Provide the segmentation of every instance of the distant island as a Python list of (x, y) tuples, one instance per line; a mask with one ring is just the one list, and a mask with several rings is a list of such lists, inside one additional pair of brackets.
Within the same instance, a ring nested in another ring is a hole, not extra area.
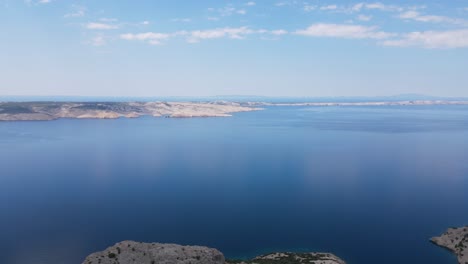
[(238, 103), (226, 102), (205, 102), (201, 103), (193, 102), (4, 102), (0, 102), (0, 121), (30, 121), (53, 120), (61, 118), (96, 119), (134, 118), (144, 116), (184, 118), (195, 117), (224, 117), (229, 116), (233, 113), (259, 110), (261, 109), (249, 106), (242, 106)]
[(439, 246), (447, 249), (456, 255), (458, 259), (459, 264), (468, 264), (468, 226), (457, 228), (449, 228), (445, 233), (438, 237), (433, 237), (430, 241), (435, 244)]
[(439, 100), (405, 100), (403, 101), (375, 101), (349, 102), (283, 102), (285, 103), (277, 102), (248, 102), (244, 105), (253, 106), (409, 106), (432, 105), (468, 105), (468, 101)]
[(432, 105), (468, 105), (468, 101), (422, 100), (420, 101), (383, 101), (361, 102), (295, 102), (291, 103), (271, 102), (236, 102), (224, 101), (202, 102), (0, 102), (0, 121), (39, 121), (54, 120), (62, 118), (95, 119), (134, 118), (142, 116), (167, 117), (178, 118), (203, 117), (227, 117), (234, 113), (262, 110), (261, 107), (276, 106), (346, 106), (409, 106)]

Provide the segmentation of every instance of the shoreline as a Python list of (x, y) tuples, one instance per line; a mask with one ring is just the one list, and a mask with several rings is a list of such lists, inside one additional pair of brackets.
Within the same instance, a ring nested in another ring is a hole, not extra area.
[(102, 251), (93, 253), (86, 257), (82, 264), (115, 264), (113, 263), (126, 264), (137, 263), (146, 264), (167, 263), (216, 264), (255, 264), (260, 263), (264, 264), (305, 263), (338, 264), (346, 264), (346, 262), (338, 257), (331, 253), (307, 252), (303, 253), (283, 252), (276, 252), (260, 255), (248, 260), (242, 259), (226, 259), (222, 252), (216, 249), (202, 246), (190, 246), (174, 244), (156, 243), (146, 243), (131, 241), (122, 241)]
[(0, 121), (50, 121), (64, 118), (75, 119), (102, 119), (135, 118), (146, 116), (170, 118), (231, 117), (234, 113), (257, 111), (263, 110), (267, 107), (347, 107), (410, 106), (435, 106), (448, 105), (453, 106), (468, 105), (468, 101), (445, 101), (437, 100), (435, 101), (392, 101), (370, 102), (315, 102), (283, 103), (261, 102), (234, 102), (224, 101), (202, 102), (0, 102)]
[(243, 106), (237, 103), (220, 102), (198, 103), (174, 102), (93, 102), (23, 102), (19, 103), (15, 102), (9, 102), (5, 103), (0, 103), (0, 121), (46, 121), (55, 120), (63, 118), (80, 119), (106, 119), (129, 118), (136, 118), (144, 116), (175, 118), (214, 117), (228, 117), (237, 112), (245, 112), (262, 110), (261, 108), (249, 106)]
[(455, 228), (449, 228), (446, 232), (439, 236), (431, 238), (430, 242), (437, 246), (438, 246), (450, 252), (455, 255), (458, 260), (458, 264), (464, 264), (468, 263), (468, 225), (463, 227)]

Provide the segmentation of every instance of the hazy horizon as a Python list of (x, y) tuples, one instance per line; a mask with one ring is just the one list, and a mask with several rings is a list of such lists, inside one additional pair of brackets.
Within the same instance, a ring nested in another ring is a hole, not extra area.
[(173, 99), (175, 100), (180, 99), (202, 99), (225, 100), (240, 100), (244, 99), (259, 100), (278, 100), (283, 99), (298, 100), (302, 99), (307, 100), (357, 100), (361, 99), (364, 100), (467, 100), (468, 96), (438, 96), (422, 94), (401, 94), (374, 96), (370, 95), (336, 96), (294, 96), (282, 95), (278, 96), (258, 95), (246, 95), (240, 94), (238, 95), (182, 95), (152, 96), (111, 96), (101, 95), (97, 96), (83, 95), (0, 95), (0, 100), (36, 100), (47, 100), (51, 99), (62, 100), (97, 99), (110, 100), (145, 100), (160, 99), (158, 100)]

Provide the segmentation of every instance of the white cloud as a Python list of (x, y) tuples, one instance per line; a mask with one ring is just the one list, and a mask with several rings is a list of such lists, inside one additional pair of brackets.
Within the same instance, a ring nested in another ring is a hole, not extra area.
[(237, 9), (231, 6), (228, 6), (218, 9), (219, 14), (222, 16), (230, 16), (234, 13), (235, 13), (236, 10)]
[(468, 22), (462, 19), (457, 19), (444, 16), (430, 15), (423, 15), (418, 12), (419, 11), (410, 10), (412, 11), (408, 11), (401, 13), (399, 17), (402, 19), (413, 20), (421, 22), (443, 23), (462, 24), (468, 24)]
[(64, 15), (65, 18), (82, 17), (85, 15), (86, 11), (86, 7), (78, 5), (73, 4), (71, 8), (72, 10), (71, 12)]
[[(412, 6), (394, 5), (386, 4), (379, 2), (360, 2), (355, 4), (347, 5), (339, 5), (333, 4), (321, 6), (319, 9), (324, 10), (332, 10), (336, 12), (344, 13), (348, 14), (360, 12), (365, 10), (370, 11), (394, 12), (402, 12), (406, 10), (416, 10), (425, 8), (425, 6)], [(303, 5), (308, 5), (305, 1)]]
[(187, 36), (187, 42), (192, 43), (196, 43), (202, 41), (200, 40), (225, 38), (234, 39), (244, 39), (248, 35), (255, 35), (253, 34), (262, 35), (267, 34), (277, 36), (288, 34), (288, 31), (284, 30), (270, 30), (260, 29), (256, 30), (245, 27), (241, 27), (235, 28), (227, 27), (225, 28), (221, 28), (206, 30), (197, 30), (189, 32), (186, 32), (186, 34), (179, 34), (182, 35)]
[(206, 39), (215, 39), (227, 37), (233, 39), (243, 39), (246, 35), (255, 33), (256, 32), (246, 27), (242, 27), (234, 28), (226, 27), (228, 28), (222, 28), (207, 30), (199, 30), (191, 31), (187, 41), (191, 43), (195, 43), (201, 40)]
[(117, 22), (118, 20), (119, 19), (111, 18), (100, 18), (99, 20), (103, 22)]
[(39, 5), (48, 4), (52, 3), (52, 0), (24, 0), (24, 4), (25, 3), (28, 5)]
[(120, 28), (118, 26), (113, 24), (102, 23), (90, 22), (92, 23), (87, 23), (86, 26), (87, 29), (96, 30), (107, 30), (116, 29)]
[(102, 46), (106, 45), (107, 42), (106, 41), (104, 37), (102, 36), (97, 36), (93, 38), (92, 38), (90, 42), (89, 43), (94, 46)]
[(170, 20), (173, 22), (182, 22), (186, 23), (191, 22), (191, 19), (189, 18), (175, 18)]
[(249, 2), (248, 2), (244, 5), (249, 6), (254, 6), (257, 4), (255, 2), (251, 1)]
[(374, 3), (370, 3), (364, 4), (364, 7), (367, 9), (374, 9), (384, 11), (402, 11), (403, 9), (402, 7), (393, 5), (386, 5), (382, 3), (378, 2)]
[(468, 29), (463, 29), (459, 30), (439, 31), (434, 31), (414, 32), (403, 35), (403, 37), (399, 39), (393, 40), (387, 40), (380, 43), (386, 46), (409, 47), (414, 46), (435, 49), (464, 48), (468, 48)]
[(152, 45), (158, 45), (162, 44), (163, 41), (167, 40), (172, 36), (164, 33), (160, 33), (148, 32), (146, 33), (133, 34), (129, 33), (120, 35), (120, 38), (126, 40), (132, 40), (143, 41), (148, 43)]
[(391, 37), (393, 34), (382, 31), (378, 31), (376, 27), (372, 27), (357, 25), (338, 24), (334, 24), (318, 23), (319, 24), (314, 24), (303, 30), (299, 30), (295, 31), (295, 34), (306, 36), (319, 37), (348, 38), (346, 39), (385, 39)]
[(356, 4), (351, 7), (351, 11), (359, 12), (363, 8), (365, 4), (363, 3), (358, 3)]
[(239, 27), (235, 28), (230, 27), (220, 28), (202, 30), (184, 31), (178, 31), (171, 33), (164, 33), (152, 32), (132, 34), (133, 33), (121, 34), (120, 37), (121, 39), (133, 41), (131, 40), (146, 42), (150, 44), (162, 44), (163, 42), (176, 37), (184, 37), (188, 43), (197, 43), (203, 40), (216, 39), (228, 38), (229, 39), (244, 39), (248, 35), (264, 35), (266, 34), (275, 36), (279, 36), (284, 35), (289, 33), (285, 30), (270, 30), (260, 29), (256, 30), (245, 27)]
[(309, 12), (317, 9), (317, 6), (315, 5), (304, 4), (303, 9), (305, 12)]
[(148, 25), (151, 23), (148, 21), (142, 21), (141, 24), (144, 25)]
[(324, 6), (320, 7), (320, 10), (335, 10), (339, 7), (336, 5), (326, 5), (328, 6)]
[(403, 7), (394, 5), (387, 5), (379, 2), (369, 3), (365, 3), (361, 2), (361, 3), (354, 4), (350, 9), (351, 11), (358, 12), (362, 10), (363, 9), (373, 10), (388, 11), (403, 11), (404, 9)]
[(198, 42), (203, 39), (212, 39), (228, 37), (233, 38), (241, 38), (245, 33), (245, 29), (226, 28), (222, 29), (202, 30), (190, 31), (177, 31), (173, 33), (168, 33), (150, 32), (134, 34), (129, 33), (120, 35), (120, 38), (126, 40), (133, 40), (142, 41), (154, 45), (159, 45), (168, 40), (174, 37), (183, 36), (187, 37), (187, 42), (192, 43)]
[(372, 18), (372, 16), (368, 15), (364, 15), (360, 14), (362, 15), (358, 15), (357, 19), (361, 21), (370, 21)]
[(269, 32), (273, 35), (274, 35), (278, 36), (288, 34), (288, 31), (284, 30), (273, 30)]
[(217, 9), (212, 8), (208, 8), (208, 11), (212, 12), (216, 11), (217, 12), (219, 17), (226, 17), (234, 15), (235, 14), (244, 15), (248, 12), (244, 9), (239, 9), (235, 7), (231, 4), (229, 4), (221, 8)]
[(217, 21), (220, 19), (217, 17), (207, 17), (208, 20), (213, 21)]
[(299, 2), (295, 0), (290, 0), (292, 1), (286, 1), (276, 2), (274, 5), (278, 7), (289, 6), (295, 6), (299, 4)]

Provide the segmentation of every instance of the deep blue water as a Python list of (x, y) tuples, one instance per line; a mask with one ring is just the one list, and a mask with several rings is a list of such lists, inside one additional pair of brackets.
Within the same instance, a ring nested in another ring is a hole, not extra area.
[(448, 227), (468, 224), (468, 106), (410, 107), (275, 107), (262, 111), (237, 114), (230, 118), (171, 119), (147, 117), (136, 119), (98, 120), (60, 120), (48, 122), (0, 122), (0, 264), (78, 264), (90, 253), (101, 250), (122, 240), (205, 245), (218, 248), (229, 257), (251, 257), (257, 254), (282, 250), (308, 250), (333, 252), (351, 264), (421, 263), (454, 264), (455, 260), (449, 253), (429, 243), (428, 239), (443, 232)]

